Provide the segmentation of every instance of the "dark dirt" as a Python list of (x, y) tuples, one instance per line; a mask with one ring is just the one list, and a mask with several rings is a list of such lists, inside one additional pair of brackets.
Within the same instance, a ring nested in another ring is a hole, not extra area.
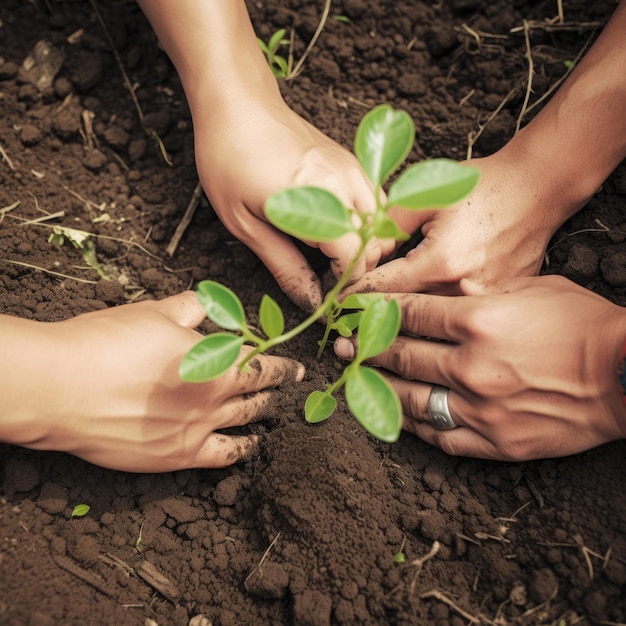
[[(314, 361), (315, 329), (280, 353), (295, 355), (309, 367), (306, 382), (287, 392), (273, 420), (252, 427), (263, 434), (263, 452), (257, 459), (225, 470), (139, 475), (107, 471), (67, 455), (0, 446), (0, 623), (5, 625), (152, 624), (181, 626), (259, 624), (606, 624), (626, 622), (626, 443), (619, 442), (569, 458), (517, 464), (451, 458), (406, 434), (393, 446), (370, 439), (343, 408), (322, 426), (305, 425), (301, 411), (307, 392), (337, 375), (334, 356)], [(264, 291), (281, 301), (293, 325), (301, 314), (288, 304), (256, 257), (224, 230), (204, 200), (172, 259), (165, 251), (196, 186), (190, 117), (177, 77), (135, 3), (118, 0), (101, 6), (103, 19), (129, 75), (146, 118), (142, 129), (106, 36), (88, 1), (4, 1), (0, 7), (0, 312), (49, 322), (133, 300), (173, 295), (207, 277), (221, 281), (240, 294), (253, 319)], [(418, 144), (410, 158), (466, 156), (469, 133), (479, 128), (512, 90), (504, 107), (484, 128), (473, 155), (492, 153), (513, 134), (529, 77), (523, 33), (510, 31), (528, 21), (555, 17), (556, 2), (456, 0), (437, 2), (336, 0), (330, 14), (348, 16), (349, 24), (332, 18), (299, 77), (282, 88), (294, 109), (348, 148), (364, 111), (384, 101), (408, 111), (417, 124)], [(563, 274), (619, 304), (626, 305), (626, 170), (622, 165), (583, 210), (556, 234), (544, 271)], [(536, 73), (531, 104), (545, 93), (612, 12), (614, 3), (564, 1), (564, 14), (573, 30), (532, 29), (531, 40)], [(302, 50), (315, 28), (323, 2), (265, 0), (248, 4), (258, 33), (266, 40), (278, 27), (295, 25), (297, 50)], [(55, 84), (43, 92), (16, 72), (36, 42), (45, 38), (65, 56)], [(54, 224), (92, 232), (98, 260), (111, 280), (102, 280), (69, 243), (59, 249), (47, 241)], [(170, 168), (145, 129), (157, 130), (174, 164)], [(78, 502), (92, 505), (85, 518), (69, 518)], [(60, 211), (61, 217), (23, 224)], [(393, 563), (400, 550), (407, 557), (404, 564)], [(438, 541), (440, 550), (420, 565)], [(84, 123), (93, 113), (93, 136)], [(86, 368), (97, 355), (84, 355)]]

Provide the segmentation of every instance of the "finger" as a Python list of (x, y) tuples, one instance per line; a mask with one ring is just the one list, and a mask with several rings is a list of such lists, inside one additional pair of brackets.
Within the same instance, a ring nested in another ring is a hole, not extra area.
[[(319, 248), (329, 259), (333, 273), (337, 279), (344, 275), (353, 260), (357, 254), (360, 244), (360, 238), (353, 232), (334, 241), (321, 243), (319, 244)], [(366, 270), (366, 257), (360, 258), (352, 270), (350, 280), (353, 281), (363, 276)]]
[(276, 391), (262, 391), (251, 395), (235, 397), (228, 401), (222, 408), (220, 415), (224, 416), (222, 420), (217, 421), (213, 418), (214, 429), (217, 430), (234, 427), (243, 426), (255, 422), (260, 421), (270, 416), (274, 405), (273, 400), (276, 400)]
[(150, 306), (155, 308), (169, 319), (183, 327), (191, 328), (195, 328), (206, 318), (206, 313), (199, 301), (196, 295), (193, 291), (186, 291), (181, 293), (156, 302), (152, 301), (138, 304), (145, 306)]
[[(399, 397), (402, 407), (404, 419), (403, 427), (408, 431), (411, 424), (415, 422), (424, 423), (430, 423), (430, 417), (428, 411), (428, 405), (433, 384), (420, 381), (408, 380), (382, 371), (381, 373), (390, 383)], [(466, 404), (461, 396), (450, 390), (448, 394), (448, 407), (454, 422), (459, 426), (470, 426), (464, 416), (464, 408)]]
[(244, 394), (252, 393), (275, 387), (288, 382), (299, 382), (303, 380), (305, 373), (304, 365), (290, 358), (262, 355), (258, 355), (248, 363), (242, 372), (237, 368), (232, 368), (225, 376), (234, 378), (234, 380), (224, 380), (224, 386), (229, 389), (229, 397), (235, 397)]
[(438, 430), (428, 423), (413, 421), (402, 426), (406, 431), (411, 433), (427, 443), (440, 449), (450, 456), (461, 456), (491, 460), (512, 460), (485, 437), (470, 428), (461, 427), (449, 430)]
[(367, 273), (363, 278), (346, 289), (346, 294), (358, 292), (368, 292), (372, 291), (416, 293), (421, 292), (445, 295), (459, 295), (458, 278), (449, 275), (445, 264), (436, 254), (430, 254), (429, 248), (430, 242), (425, 239), (413, 250), (407, 256), (394, 259)]
[(322, 292), (319, 278), (297, 247), (288, 236), (281, 233), (269, 224), (255, 218), (251, 224), (245, 224), (245, 233), (240, 237), (244, 244), (251, 248), (272, 274), (282, 290), (297, 306), (306, 311), (316, 309), (322, 303)]
[(204, 444), (195, 457), (190, 460), (189, 468), (220, 468), (229, 466), (234, 463), (252, 458), (259, 451), (259, 439), (256, 435), (240, 436), (231, 436), (220, 433), (212, 433), (207, 438)]

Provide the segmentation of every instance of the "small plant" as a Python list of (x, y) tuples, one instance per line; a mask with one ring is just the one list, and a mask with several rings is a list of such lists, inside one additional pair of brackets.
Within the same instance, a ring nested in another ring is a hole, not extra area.
[(210, 320), (226, 331), (208, 335), (190, 350), (180, 365), (180, 376), (186, 382), (203, 382), (217, 378), (228, 370), (238, 359), (241, 346), (245, 343), (255, 346), (238, 364), (242, 369), (257, 355), (291, 339), (322, 318), (326, 318), (326, 327), (319, 346), (319, 358), (333, 330), (348, 337), (358, 328), (359, 340), (356, 354), (337, 381), (322, 391), (314, 391), (305, 402), (305, 419), (312, 423), (323, 421), (333, 413), (337, 403), (334, 396), (344, 386), (348, 407), (367, 431), (383, 441), (392, 442), (399, 438), (402, 420), (401, 404), (394, 390), (380, 373), (362, 363), (386, 350), (394, 341), (400, 329), (401, 313), (398, 303), (379, 294), (352, 294), (340, 302), (339, 296), (372, 238), (391, 238), (401, 241), (409, 238), (387, 214), (392, 206), (413, 210), (436, 209), (456, 203), (472, 191), (478, 180), (479, 170), (445, 159), (428, 160), (406, 168), (390, 186), (384, 204), (380, 199), (383, 186), (406, 159), (413, 145), (415, 131), (410, 115), (381, 104), (367, 113), (358, 127), (355, 140), (355, 154), (374, 188), (377, 202), (376, 212), (360, 214), (346, 207), (333, 193), (317, 187), (307, 186), (283, 190), (268, 198), (265, 209), (268, 220), (283, 232), (303, 240), (329, 242), (351, 233), (356, 234), (360, 240), (358, 251), (344, 274), (327, 294), (319, 308), (293, 329), (285, 331), (283, 311), (270, 296), (264, 295), (260, 303), (259, 318), (262, 334), (255, 332), (247, 322), (241, 301), (229, 288), (208, 279), (199, 284), (196, 293)]
[(291, 69), (287, 59), (277, 53), (280, 46), (289, 44), (289, 40), (284, 38), (286, 33), (286, 29), (280, 29), (274, 33), (266, 44), (262, 39), (257, 37), (258, 44), (265, 55), (269, 66), (275, 76), (281, 78), (286, 78), (290, 73)]
[(108, 280), (109, 276), (105, 272), (97, 260), (95, 246), (87, 232), (67, 227), (59, 226), (54, 226), (48, 239), (48, 243), (52, 243), (58, 247), (62, 247), (67, 239), (74, 247), (79, 250), (88, 266), (95, 270), (103, 278)]
[(77, 504), (73, 509), (71, 515), (72, 518), (77, 517), (82, 517), (86, 515), (89, 511), (90, 510), (90, 506), (86, 504)]
[[(302, 70), (303, 65), (305, 60), (315, 45), (325, 26), (329, 13), (332, 0), (325, 0), (324, 8), (315, 32), (306, 48), (298, 61), (294, 64), (293, 54), (294, 40), (294, 31), (292, 27), (291, 32), (290, 39), (285, 39), (286, 29), (280, 29), (274, 33), (266, 43), (261, 39), (257, 37), (257, 41), (267, 60), (269, 66), (274, 75), (278, 78), (282, 78), (286, 80), (290, 80), (298, 76)], [(287, 59), (277, 53), (279, 47), (289, 44), (289, 50)]]

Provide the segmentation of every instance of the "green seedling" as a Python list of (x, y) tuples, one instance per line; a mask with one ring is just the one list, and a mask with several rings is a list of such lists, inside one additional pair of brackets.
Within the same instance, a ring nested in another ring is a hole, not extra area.
[(242, 370), (255, 356), (291, 339), (319, 320), (326, 319), (326, 327), (319, 346), (319, 357), (333, 331), (348, 337), (358, 329), (359, 340), (355, 357), (346, 367), (338, 380), (323, 390), (313, 392), (305, 402), (305, 419), (311, 423), (321, 422), (332, 414), (336, 406), (335, 394), (345, 386), (345, 397), (350, 410), (369, 433), (386, 442), (397, 441), (401, 429), (402, 411), (399, 399), (385, 378), (376, 370), (363, 363), (386, 350), (396, 338), (401, 324), (401, 310), (396, 301), (387, 299), (381, 294), (353, 294), (340, 301), (339, 297), (369, 242), (374, 238), (403, 241), (409, 238), (388, 215), (392, 206), (410, 210), (438, 209), (456, 203), (470, 193), (478, 181), (479, 170), (445, 159), (428, 160), (406, 168), (389, 187), (384, 202), (383, 186), (405, 161), (413, 145), (415, 131), (410, 115), (383, 104), (368, 112), (358, 127), (355, 140), (355, 154), (374, 188), (377, 205), (375, 212), (360, 214), (345, 206), (336, 196), (325, 189), (309, 186), (286, 189), (271, 196), (264, 207), (267, 218), (278, 229), (302, 240), (329, 242), (349, 234), (356, 235), (360, 242), (357, 253), (344, 274), (327, 294), (319, 308), (294, 328), (286, 332), (283, 311), (269, 295), (263, 295), (259, 311), (261, 334), (248, 324), (242, 303), (229, 288), (209, 280), (199, 283), (196, 293), (209, 319), (225, 331), (208, 335), (191, 349), (180, 365), (180, 377), (187, 382), (205, 382), (221, 376), (237, 361), (243, 343), (254, 347), (238, 364)]
[(291, 68), (287, 59), (277, 53), (281, 46), (289, 44), (289, 40), (284, 38), (286, 33), (286, 29), (280, 29), (274, 33), (266, 44), (262, 39), (257, 37), (258, 43), (265, 56), (269, 66), (275, 76), (281, 78), (287, 78), (291, 72)]
[(89, 511), (90, 510), (90, 506), (86, 504), (79, 504), (74, 507), (72, 512), (71, 515), (72, 518), (77, 517), (82, 517), (86, 515)]
[(67, 239), (75, 248), (79, 250), (88, 266), (97, 271), (100, 276), (105, 279), (109, 279), (105, 272), (97, 260), (96, 255), (95, 246), (88, 233), (83, 231), (71, 228), (59, 226), (54, 226), (50, 235), (48, 241), (59, 247), (63, 246)]
[[(302, 70), (303, 64), (316, 43), (323, 30), (329, 15), (332, 0), (325, 0), (324, 6), (321, 17), (315, 32), (306, 48), (298, 61), (294, 63), (293, 53), (294, 41), (294, 32), (292, 28), (290, 39), (285, 39), (286, 29), (281, 29), (277, 31), (272, 35), (267, 43), (257, 37), (257, 41), (265, 56), (271, 70), (276, 77), (291, 80), (298, 76)], [(289, 50), (287, 58), (277, 54), (278, 49), (283, 45), (289, 45)]]

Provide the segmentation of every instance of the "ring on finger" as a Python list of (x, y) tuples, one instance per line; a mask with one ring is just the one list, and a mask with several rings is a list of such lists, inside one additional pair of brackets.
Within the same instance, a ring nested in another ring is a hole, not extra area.
[(434, 385), (431, 390), (427, 406), (427, 412), (430, 423), (434, 428), (442, 430), (448, 430), (458, 427), (451, 415), (448, 402), (449, 388), (439, 385)]

